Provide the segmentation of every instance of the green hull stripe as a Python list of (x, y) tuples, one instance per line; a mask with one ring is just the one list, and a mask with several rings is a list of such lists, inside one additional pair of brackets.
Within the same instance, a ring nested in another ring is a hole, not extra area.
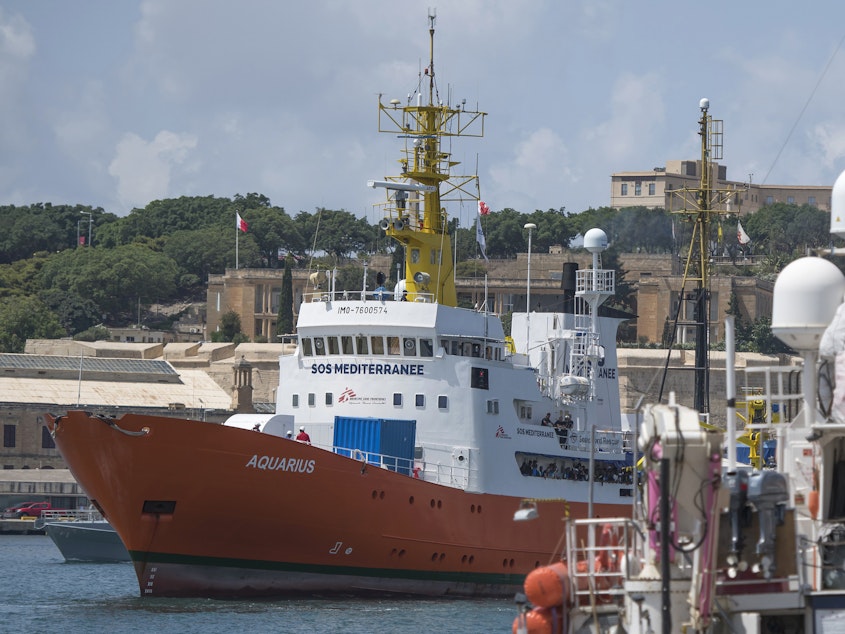
[(192, 556), (136, 551), (129, 551), (133, 562), (147, 564), (171, 564), (180, 565), (247, 569), (264, 571), (293, 572), (315, 574), (385, 578), (494, 585), (522, 585), (526, 575), (503, 573), (487, 573), (446, 571), (442, 572), (418, 570), (318, 565), (214, 557)]

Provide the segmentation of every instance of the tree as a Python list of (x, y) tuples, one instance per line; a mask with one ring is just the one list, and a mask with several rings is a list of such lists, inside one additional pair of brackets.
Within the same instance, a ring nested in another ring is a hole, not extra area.
[(294, 263), (293, 259), (290, 255), (286, 258), (279, 304), (279, 309), (276, 327), (276, 337), (294, 332), (293, 313), (292, 267)]
[(100, 313), (115, 319), (122, 313), (132, 315), (135, 307), (140, 301), (166, 301), (172, 299), (176, 288), (177, 266), (169, 257), (139, 244), (130, 244), (112, 249), (96, 248), (69, 250), (52, 256), (42, 270), (41, 281), (45, 290), (58, 290), (72, 293), (79, 297), (88, 298), (96, 304)]
[(219, 334), (220, 333), (223, 341), (230, 342), (234, 341), (236, 336), (241, 334), (241, 325), (240, 316), (235, 311), (231, 310), (221, 315)]
[(17, 298), (8, 298), (0, 300), (0, 351), (10, 353), (23, 353), (27, 339), (40, 338), (52, 339), (62, 337), (67, 334), (54, 314), (40, 301), (33, 297), (21, 297)]
[(285, 213), (284, 209), (275, 207), (260, 207), (240, 212), (249, 225), (248, 234), (257, 246), (265, 265), (270, 268), (278, 268), (280, 250), (299, 253), (304, 251), (304, 243), (296, 223)]
[[(339, 260), (343, 260), (348, 256), (369, 247), (373, 247), (378, 241), (378, 227), (371, 225), (363, 218), (358, 218), (353, 214), (344, 210), (337, 211), (321, 208), (314, 215), (301, 212), (294, 219), (300, 234), (304, 236), (313, 236), (312, 241), (315, 249), (333, 255)], [(313, 244), (308, 244), (305, 248), (310, 248)]]

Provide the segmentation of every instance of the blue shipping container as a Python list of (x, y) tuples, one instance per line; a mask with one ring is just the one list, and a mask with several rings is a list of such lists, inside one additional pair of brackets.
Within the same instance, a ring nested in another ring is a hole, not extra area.
[(416, 420), (357, 418), (335, 416), (333, 445), (338, 454), (365, 460), (370, 464), (381, 466), (409, 476), (413, 467)]

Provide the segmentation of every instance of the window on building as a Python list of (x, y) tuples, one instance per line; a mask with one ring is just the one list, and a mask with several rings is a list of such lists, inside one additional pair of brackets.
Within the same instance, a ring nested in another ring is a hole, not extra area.
[(787, 203), (789, 204), (793, 204), (795, 203), (795, 199), (794, 196), (788, 196), (787, 199)]
[(621, 186), (621, 195), (623, 196), (627, 196), (628, 194), (628, 184), (626, 183), (622, 183)]
[(444, 410), (448, 408), (448, 397), (445, 395), (439, 395), (438, 398), (438, 408), (442, 410)]
[(816, 197), (814, 196), (809, 196), (808, 199), (808, 204), (814, 206), (816, 205)]
[(654, 196), (656, 192), (656, 187), (655, 183), (649, 183), (648, 186), (648, 192), (649, 196)]
[(641, 182), (636, 182), (635, 185), (635, 196), (640, 196), (642, 192), (642, 186)]
[(271, 303), (270, 312), (274, 314), (278, 314), (280, 305), (281, 287), (272, 287), (271, 290)]
[(773, 196), (769, 195), (770, 196), (766, 196), (765, 200), (765, 204), (773, 204), (774, 202)]
[(46, 425), (42, 426), (41, 443), (42, 448), (47, 449), (55, 449), (55, 443), (53, 438), (49, 430)]
[(16, 426), (12, 424), (5, 424), (3, 430), (4, 433), (3, 438), (3, 444), (4, 448), (14, 448), (16, 445)]
[(402, 406), (402, 394), (400, 393), (394, 393), (393, 396), (393, 405), (396, 406)]
[(421, 408), (425, 407), (425, 395), (423, 394), (416, 394), (415, 397), (415, 405), (417, 408)]

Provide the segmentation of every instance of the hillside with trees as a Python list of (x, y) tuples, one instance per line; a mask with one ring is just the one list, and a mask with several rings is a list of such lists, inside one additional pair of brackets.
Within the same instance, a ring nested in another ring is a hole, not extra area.
[[(347, 211), (322, 209), (292, 216), (261, 194), (253, 193), (226, 198), (207, 196), (156, 200), (122, 218), (95, 207), (44, 203), (0, 208), (0, 351), (21, 352), (26, 339), (76, 336), (101, 327), (134, 324), (140, 309), (155, 304), (204, 301), (208, 276), (235, 267), (236, 241), (239, 267), (289, 268), (319, 264), (322, 269), (338, 267), (339, 290), (360, 288), (361, 260), (374, 253), (393, 253), (394, 262), (401, 262), (402, 250), (377, 227)], [(683, 257), (691, 228), (679, 215), (637, 206), (616, 211), (608, 206), (571, 214), (562, 208), (523, 213), (508, 207), (481, 217), (488, 258), (508, 259), (527, 251), (526, 222), (538, 225), (531, 242), (535, 252), (546, 252), (556, 244), (568, 249), (589, 227), (603, 228), (611, 241), (604, 264), (618, 269), (619, 255), (626, 252), (677, 253)], [(829, 214), (809, 206), (773, 204), (742, 218), (760, 265), (744, 265), (736, 240), (736, 217), (724, 218), (721, 241), (715, 223), (711, 240), (713, 254), (732, 256), (737, 264), (731, 275), (774, 276), (785, 264), (811, 250), (830, 246)], [(486, 269), (476, 241), (476, 225), (461, 229), (454, 220), (449, 223), (461, 275), (483, 274)], [(626, 309), (634, 286), (618, 271), (620, 291), (615, 307)], [(290, 311), (279, 315), (280, 329), (290, 333), (293, 327)], [(239, 234), (235, 221), (236, 212), (249, 224), (247, 232)]]

